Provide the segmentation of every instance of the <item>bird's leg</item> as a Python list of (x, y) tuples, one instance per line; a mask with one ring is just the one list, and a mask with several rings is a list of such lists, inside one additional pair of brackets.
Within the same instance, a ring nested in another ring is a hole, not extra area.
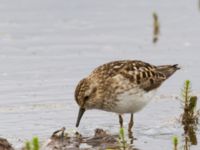
[(119, 118), (120, 128), (123, 128), (123, 119), (121, 114), (119, 114)]
[(129, 121), (128, 131), (128, 135), (131, 140), (131, 144), (133, 141), (133, 135), (132, 128), (134, 123), (133, 118), (133, 113), (131, 113), (130, 122)]

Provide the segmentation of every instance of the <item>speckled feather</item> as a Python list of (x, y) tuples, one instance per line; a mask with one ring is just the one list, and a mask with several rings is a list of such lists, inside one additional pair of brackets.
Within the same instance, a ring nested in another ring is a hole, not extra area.
[[(119, 95), (131, 90), (134, 91), (141, 90), (147, 93), (157, 88), (169, 77), (178, 69), (177, 65), (171, 65), (155, 66), (141, 61), (133, 60), (121, 60), (119, 61), (115, 61), (102, 65), (98, 67), (87, 77), (79, 82), (76, 89), (75, 94), (75, 98), (78, 104), (82, 107), (89, 109), (102, 109), (108, 111), (114, 111), (113, 107), (116, 107)], [(133, 95), (135, 94), (130, 93)]]
[(93, 78), (100, 79), (101, 82), (107, 82), (108, 80), (112, 80), (118, 75), (120, 75), (125, 79), (129, 80), (132, 85), (137, 86), (140, 88), (146, 90), (144, 91), (149, 91), (154, 89), (160, 86), (163, 81), (164, 81), (172, 74), (178, 69), (177, 65), (169, 65), (159, 66), (157, 67), (141, 61), (123, 60), (121, 61), (116, 61), (105, 64), (101, 66), (100, 66), (93, 71), (89, 78)]

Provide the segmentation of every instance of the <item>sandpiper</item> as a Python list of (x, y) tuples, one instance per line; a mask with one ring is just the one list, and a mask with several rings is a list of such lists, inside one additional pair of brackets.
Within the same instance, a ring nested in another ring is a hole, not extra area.
[(136, 60), (118, 60), (120, 61), (115, 61), (104, 64), (98, 67), (87, 77), (81, 80), (78, 84), (75, 91), (75, 99), (80, 107), (76, 124), (76, 127), (78, 127), (81, 119), (85, 111), (91, 109), (98, 109), (110, 112), (114, 112), (118, 114), (119, 118), (120, 126), (123, 127), (123, 120), (121, 114), (127, 113), (131, 114), (129, 125), (129, 133), (133, 125), (133, 114), (141, 110), (152, 98), (155, 94), (156, 91), (161, 84), (173, 74), (176, 70), (180, 69), (177, 64), (173, 65), (169, 65), (155, 66), (148, 63)]

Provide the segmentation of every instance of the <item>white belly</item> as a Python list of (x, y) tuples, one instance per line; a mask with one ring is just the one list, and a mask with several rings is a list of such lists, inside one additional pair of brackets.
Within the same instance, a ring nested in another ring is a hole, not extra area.
[(121, 94), (117, 96), (118, 101), (116, 107), (111, 111), (118, 113), (134, 113), (139, 111), (145, 106), (148, 104), (155, 94), (156, 90), (155, 90), (148, 92), (143, 91), (145, 90), (139, 89), (132, 89), (128, 91)]

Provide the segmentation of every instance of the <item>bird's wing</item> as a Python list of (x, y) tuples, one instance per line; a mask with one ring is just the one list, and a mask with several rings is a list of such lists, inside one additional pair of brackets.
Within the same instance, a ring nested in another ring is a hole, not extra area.
[(116, 61), (105, 64), (101, 66), (100, 66), (93, 71), (93, 75), (98, 76), (105, 79), (104, 81), (113, 80), (118, 87), (123, 86), (129, 82), (130, 85), (140, 87), (140, 88), (146, 90), (144, 91), (149, 91), (156, 88), (160, 86), (163, 81), (166, 80), (166, 75), (158, 70), (157, 71), (157, 67), (141, 61), (126, 60), (122, 60), (120, 61)]
[[(118, 70), (117, 71), (113, 77), (114, 79), (118, 80), (120, 80), (116, 78), (121, 78), (119, 84), (120, 87), (120, 83), (121, 81), (121, 86), (125, 86), (122, 84), (127, 84), (127, 80), (128, 81), (134, 86), (136, 86), (146, 91), (149, 91), (158, 88), (161, 84), (166, 78), (165, 74), (161, 73), (162, 72), (157, 71), (156, 67), (151, 65), (150, 64), (139, 61), (129, 61), (131, 62), (126, 62), (126, 64)], [(117, 68), (116, 66), (113, 67)]]

